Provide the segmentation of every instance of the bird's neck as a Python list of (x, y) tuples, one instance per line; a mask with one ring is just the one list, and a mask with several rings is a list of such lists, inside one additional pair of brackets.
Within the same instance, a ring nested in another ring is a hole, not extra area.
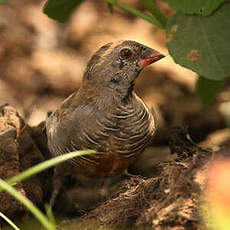
[(120, 92), (117, 93), (120, 93), (121, 98), (124, 103), (127, 103), (131, 97), (133, 97), (134, 88), (135, 84), (134, 82), (131, 82), (130, 86), (127, 88), (122, 89)]
[(123, 103), (125, 104), (129, 102), (133, 97), (135, 93), (134, 92), (134, 88), (135, 84), (136, 83), (132, 82), (127, 86), (110, 88), (111, 87), (105, 87), (100, 85), (96, 87), (94, 86), (89, 85), (91, 84), (82, 85), (79, 91), (80, 96), (84, 98), (88, 101), (96, 101), (96, 103)]

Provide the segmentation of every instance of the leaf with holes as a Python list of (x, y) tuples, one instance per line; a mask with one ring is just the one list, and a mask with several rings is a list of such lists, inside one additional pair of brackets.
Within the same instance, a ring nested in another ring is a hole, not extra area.
[(203, 77), (215, 80), (220, 80), (230, 76), (230, 53), (229, 49), (230, 45), (230, 3), (226, 4), (223, 4), (221, 8), (216, 11), (213, 15), (207, 17), (186, 15), (181, 13), (177, 13), (170, 18), (167, 25), (167, 30), (168, 40), (167, 44), (169, 51), (175, 62), (196, 72)]

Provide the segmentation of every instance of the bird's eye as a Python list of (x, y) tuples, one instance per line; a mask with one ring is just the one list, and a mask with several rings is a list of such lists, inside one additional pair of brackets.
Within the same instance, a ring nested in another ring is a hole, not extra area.
[(132, 51), (130, 49), (126, 48), (122, 49), (120, 52), (120, 56), (124, 59), (129, 59), (132, 55)]

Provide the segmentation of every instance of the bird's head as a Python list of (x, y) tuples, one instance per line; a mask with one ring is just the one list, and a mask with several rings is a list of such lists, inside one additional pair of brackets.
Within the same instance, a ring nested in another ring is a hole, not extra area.
[(159, 60), (164, 57), (164, 55), (153, 49), (141, 44), (134, 41), (128, 40), (121, 41), (117, 41), (109, 43), (101, 47), (92, 57), (89, 62), (84, 75), (83, 81), (83, 85), (99, 85), (118, 92), (119, 93), (126, 93), (129, 88), (134, 86), (134, 82), (137, 77), (142, 69), (151, 64)]

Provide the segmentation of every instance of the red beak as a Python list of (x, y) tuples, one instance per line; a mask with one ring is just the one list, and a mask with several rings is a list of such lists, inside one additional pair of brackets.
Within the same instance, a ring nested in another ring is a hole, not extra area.
[(151, 49), (151, 52), (146, 52), (146, 56), (145, 54), (144, 56), (140, 61), (139, 63), (141, 68), (144, 68), (149, 65), (165, 57), (164, 55), (159, 52), (155, 50)]

